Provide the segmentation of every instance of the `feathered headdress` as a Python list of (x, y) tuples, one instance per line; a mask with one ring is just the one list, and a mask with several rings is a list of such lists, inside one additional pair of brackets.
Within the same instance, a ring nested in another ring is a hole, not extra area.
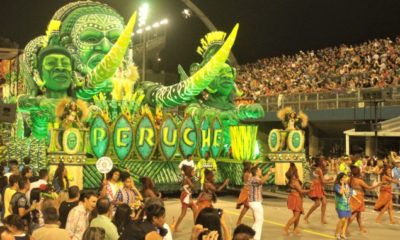
[(201, 46), (198, 46), (197, 51), (197, 53), (204, 57), (204, 56), (208, 49), (209, 49), (213, 46), (219, 46), (223, 45), (224, 41), (225, 41), (226, 33), (221, 31), (216, 31), (208, 33), (204, 38), (203, 38), (200, 40)]
[(286, 107), (282, 109), (277, 112), (277, 118), (281, 120), (281, 121), (285, 121), (286, 116), (291, 113), (295, 111), (290, 107)]

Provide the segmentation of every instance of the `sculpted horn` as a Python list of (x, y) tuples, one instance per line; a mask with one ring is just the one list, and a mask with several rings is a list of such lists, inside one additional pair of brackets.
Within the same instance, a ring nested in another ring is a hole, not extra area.
[(87, 78), (92, 85), (97, 85), (112, 77), (122, 62), (130, 43), (131, 37), (136, 20), (136, 11), (131, 17), (128, 23), (125, 28), (116, 42), (107, 54), (95, 68), (88, 74)]

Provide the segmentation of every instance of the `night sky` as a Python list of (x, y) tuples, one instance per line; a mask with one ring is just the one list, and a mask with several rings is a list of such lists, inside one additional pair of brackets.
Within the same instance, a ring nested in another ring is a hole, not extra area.
[[(340, 45), (342, 43), (355, 44), (375, 38), (394, 37), (400, 33), (400, 0), (395, 0), (193, 0), (210, 18), (219, 29), (229, 32), (237, 21), (241, 24), (238, 38), (235, 44), (234, 51), (239, 63), (253, 62), (260, 58), (294, 53), (300, 50), (318, 49), (324, 47)], [(180, 62), (187, 69), (192, 62), (201, 60), (195, 51), (201, 37), (208, 31), (199, 19), (193, 16), (189, 19), (184, 19), (180, 13), (186, 6), (179, 0), (148, 0), (151, 9), (149, 23), (167, 17), (170, 22), (168, 28), (167, 47), (162, 54), (163, 68), (171, 72), (176, 72), (176, 67)], [(0, 36), (9, 38), (19, 43), (22, 49), (31, 38), (44, 34), (48, 22), (57, 9), (70, 1), (62, 0), (1, 0), (0, 13)], [(143, 1), (139, 0), (100, 0), (116, 9), (127, 19), (130, 15)]]

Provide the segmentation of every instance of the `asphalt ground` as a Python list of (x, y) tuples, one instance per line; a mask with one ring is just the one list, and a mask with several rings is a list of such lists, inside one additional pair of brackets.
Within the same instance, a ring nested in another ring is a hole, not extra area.
[[(328, 224), (324, 225), (320, 225), (320, 209), (317, 209), (309, 219), (310, 223), (306, 224), (303, 220), (303, 214), (300, 222), (301, 236), (297, 236), (291, 233), (289, 236), (284, 236), (281, 231), (288, 219), (292, 216), (292, 212), (287, 209), (285, 195), (283, 194), (272, 194), (274, 197), (265, 197), (263, 202), (264, 210), (264, 219), (262, 239), (304, 239), (308, 240), (335, 239), (334, 233), (338, 219), (333, 200), (328, 200), (327, 213), (327, 218)], [(364, 226), (367, 230), (367, 233), (361, 233), (356, 222), (353, 222), (349, 228), (350, 234), (347, 239), (361, 240), (398, 239), (400, 227), (400, 212), (395, 211), (396, 224), (390, 225), (387, 212), (382, 219), (382, 224), (375, 223), (375, 219), (377, 212), (373, 211), (371, 206), (367, 206), (366, 212), (363, 213), (363, 220)], [(236, 204), (236, 196), (224, 196), (219, 198), (214, 207), (223, 209), (226, 221), (231, 230), (234, 230), (240, 211), (235, 208)], [(189, 208), (187, 213), (180, 226), (178, 231), (174, 233), (174, 240), (188, 240), (193, 226), (193, 215)], [(167, 212), (167, 222), (171, 223), (173, 217), (178, 218), (180, 214), (180, 210), (181, 206), (178, 198), (170, 198), (165, 201)], [(243, 220), (243, 223), (251, 226), (253, 222), (252, 212), (249, 210)], [(304, 204), (305, 212), (309, 209), (313, 203), (310, 199), (305, 199)]]

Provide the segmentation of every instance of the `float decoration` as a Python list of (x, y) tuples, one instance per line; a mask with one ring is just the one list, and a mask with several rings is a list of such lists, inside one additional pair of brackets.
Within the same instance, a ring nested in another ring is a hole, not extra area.
[(171, 115), (167, 114), (162, 123), (160, 128), (160, 132), (159, 136), (161, 140), (159, 144), (159, 149), (163, 156), (166, 160), (173, 160), (178, 149), (178, 129), (177, 125), (173, 119)]
[(179, 148), (181, 155), (185, 157), (189, 155), (194, 155), (196, 152), (198, 143), (197, 136), (198, 135), (197, 130), (196, 124), (192, 116), (188, 115), (187, 115), (182, 122), (180, 127), (179, 136)]
[(113, 146), (114, 152), (118, 159), (118, 160), (123, 161), (129, 156), (131, 152), (134, 139), (133, 130), (129, 121), (128, 117), (123, 114), (121, 114), (117, 119), (115, 123), (114, 122), (113, 133)]
[(91, 150), (97, 158), (100, 158), (106, 155), (109, 146), (110, 140), (110, 136), (108, 127), (107, 123), (101, 115), (97, 115), (92, 122), (91, 125), (89, 133), (89, 140), (91, 148)]

